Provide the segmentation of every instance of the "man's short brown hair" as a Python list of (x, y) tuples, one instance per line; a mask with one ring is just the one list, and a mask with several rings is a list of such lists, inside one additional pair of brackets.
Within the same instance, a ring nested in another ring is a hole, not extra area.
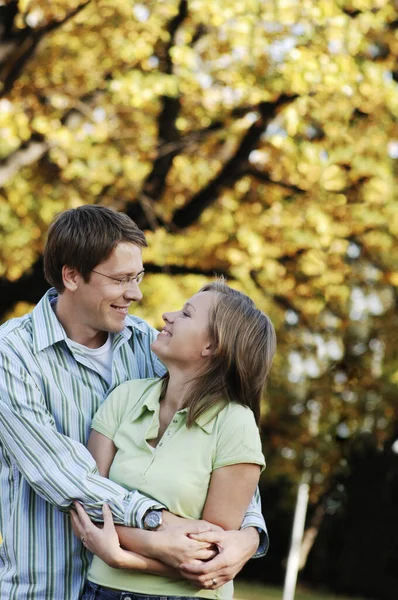
[(77, 269), (85, 281), (89, 281), (91, 272), (96, 266), (108, 258), (119, 242), (129, 242), (142, 248), (148, 246), (144, 234), (130, 217), (125, 214), (106, 207), (93, 205), (84, 205), (77, 208), (68, 210), (58, 215), (53, 221), (49, 228), (44, 253), (44, 273), (47, 280), (60, 294), (65, 290), (61, 271), (64, 265)]

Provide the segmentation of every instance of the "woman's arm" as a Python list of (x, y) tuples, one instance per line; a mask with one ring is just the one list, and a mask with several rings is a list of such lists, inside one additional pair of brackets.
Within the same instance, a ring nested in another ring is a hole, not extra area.
[[(153, 554), (165, 556), (168, 563), (175, 567), (185, 561), (192, 559), (198, 559), (207, 560), (215, 555), (210, 543), (190, 540), (187, 533), (191, 533), (209, 530), (209, 527), (200, 521), (191, 522), (181, 518), (180, 522), (186, 522), (186, 530), (180, 525), (178, 530), (173, 528), (169, 533), (165, 532), (161, 534), (127, 527), (118, 527), (115, 539), (113, 523), (108, 527), (109, 541), (104, 530), (100, 530), (93, 525), (93, 529), (84, 517), (84, 510), (77, 506), (78, 513), (71, 516), (76, 536), (86, 538), (85, 546), (111, 566), (128, 569), (147, 571), (158, 575), (179, 576), (175, 570), (154, 557)], [(87, 446), (97, 464), (100, 475), (108, 478), (111, 465), (117, 450), (113, 440), (92, 429)], [(120, 541), (125, 549), (120, 548)]]
[(249, 559), (254, 553), (259, 541), (259, 533), (252, 527), (237, 531), (240, 527), (244, 516), (258, 482), (260, 474), (260, 466), (250, 463), (241, 463), (218, 468), (212, 472), (211, 480), (202, 517), (222, 527), (226, 531), (212, 532), (189, 536), (197, 541), (206, 541), (215, 545), (218, 550), (217, 556), (208, 562), (193, 561), (178, 565), (184, 577), (203, 588), (217, 589), (235, 577)]
[(107, 504), (103, 504), (103, 517), (104, 523), (101, 529), (92, 522), (82, 506), (77, 502), (74, 503), (75, 508), (70, 514), (73, 528), (75, 535), (80, 538), (85, 547), (95, 554), (111, 567), (124, 569), (137, 570), (154, 574), (177, 578), (181, 576), (172, 568), (156, 560), (148, 558), (137, 553), (125, 550), (120, 547), (118, 536), (113, 521), (112, 514)]
[(100, 433), (92, 429), (88, 440), (87, 447), (89, 451), (92, 455), (96, 462), (100, 475), (104, 477), (108, 477), (110, 468), (117, 450), (116, 446), (111, 439)]
[(220, 526), (225, 530), (239, 529), (255, 490), (259, 480), (260, 472), (260, 466), (256, 464), (240, 463), (215, 469), (212, 473), (207, 497), (202, 516), (205, 520)]

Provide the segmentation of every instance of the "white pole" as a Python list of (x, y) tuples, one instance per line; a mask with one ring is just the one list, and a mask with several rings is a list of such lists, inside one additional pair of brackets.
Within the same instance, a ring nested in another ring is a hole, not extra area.
[(287, 564), (284, 587), (283, 600), (294, 600), (299, 566), (301, 545), (303, 537), (309, 494), (308, 474), (305, 472), (299, 485), (293, 523), (292, 537)]

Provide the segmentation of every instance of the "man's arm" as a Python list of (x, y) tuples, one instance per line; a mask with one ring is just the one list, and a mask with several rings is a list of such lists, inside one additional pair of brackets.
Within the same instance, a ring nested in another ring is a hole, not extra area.
[(93, 520), (102, 520), (102, 503), (108, 502), (116, 522), (126, 525), (141, 526), (143, 516), (148, 509), (154, 507), (162, 508), (162, 505), (134, 491), (128, 492), (120, 486), (100, 476), (94, 460), (84, 445), (58, 432), (54, 419), (48, 410), (42, 393), (18, 357), (0, 353), (0, 440), (20, 471), (38, 495), (61, 510), (68, 510), (75, 498), (81, 502)]
[(264, 556), (267, 554), (269, 547), (269, 537), (265, 521), (262, 513), (260, 492), (258, 487), (257, 487), (247, 510), (241, 526), (241, 530), (248, 528), (253, 528), (259, 533), (259, 542), (257, 546), (256, 551), (252, 557), (253, 558), (259, 558)]

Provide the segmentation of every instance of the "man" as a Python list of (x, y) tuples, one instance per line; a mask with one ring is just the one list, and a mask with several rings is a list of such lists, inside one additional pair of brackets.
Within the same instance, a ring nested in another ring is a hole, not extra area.
[[(29, 315), (9, 321), (0, 328), (0, 530), (4, 538), (0, 550), (0, 600), (79, 600), (90, 558), (83, 545), (73, 534), (68, 514), (74, 499), (80, 500), (92, 520), (102, 520), (102, 503), (109, 503), (123, 545), (179, 568), (182, 562), (185, 576), (201, 585), (211, 578), (215, 587), (232, 578), (254, 552), (259, 542), (257, 527), (266, 532), (258, 503), (252, 503), (240, 532), (199, 532), (204, 528), (169, 514), (165, 507), (135, 491), (130, 492), (99, 476), (95, 463), (85, 447), (93, 415), (108, 394), (127, 379), (152, 377), (163, 374), (164, 368), (149, 348), (157, 333), (140, 319), (127, 315), (130, 304), (143, 298), (139, 286), (143, 276), (142, 249), (147, 244), (144, 235), (127, 216), (104, 207), (84, 206), (61, 213), (50, 228), (44, 254), (45, 277), (53, 286)], [(201, 557), (211, 541), (217, 543), (220, 552), (213, 560), (188, 566), (190, 560)], [(155, 544), (145, 544), (136, 528), (156, 530)], [(188, 538), (188, 533), (199, 533), (196, 539)]]

